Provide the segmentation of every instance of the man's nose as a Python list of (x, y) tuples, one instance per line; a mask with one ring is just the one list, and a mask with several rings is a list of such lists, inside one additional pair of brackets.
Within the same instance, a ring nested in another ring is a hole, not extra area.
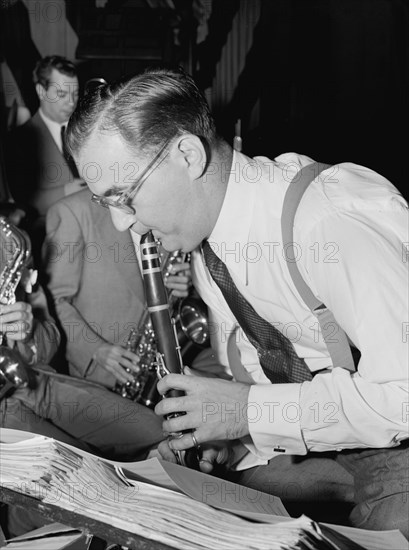
[(136, 218), (135, 214), (131, 214), (127, 213), (122, 210), (113, 207), (109, 207), (111, 218), (113, 223), (115, 227), (118, 231), (126, 231), (136, 222)]

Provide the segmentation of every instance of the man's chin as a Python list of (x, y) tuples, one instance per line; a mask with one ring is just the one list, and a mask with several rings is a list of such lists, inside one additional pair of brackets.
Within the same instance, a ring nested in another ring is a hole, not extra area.
[(155, 235), (155, 232), (153, 232), (156, 241), (160, 243), (161, 247), (166, 251), (169, 252), (173, 252), (180, 249), (179, 243), (176, 240), (166, 236), (160, 235)]

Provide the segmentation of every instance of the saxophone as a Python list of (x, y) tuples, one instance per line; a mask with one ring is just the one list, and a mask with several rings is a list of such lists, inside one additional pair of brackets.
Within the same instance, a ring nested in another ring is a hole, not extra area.
[[(31, 243), (27, 234), (18, 228), (4, 217), (0, 215), (0, 239), (1, 247), (0, 251), (1, 255), (0, 262), (1, 269), (0, 278), (0, 304), (9, 305), (15, 303), (16, 299), (15, 291), (18, 285), (31, 257)], [(0, 332), (0, 399), (18, 387), (23, 387), (27, 386), (29, 382), (28, 369), (19, 353), (5, 345), (5, 336)]]
[[(133, 380), (122, 384), (118, 383), (114, 386), (114, 391), (124, 397), (153, 409), (161, 398), (156, 389), (157, 382), (156, 363), (157, 344), (151, 318), (148, 309), (145, 309), (137, 328), (130, 331), (126, 342), (125, 347), (139, 356), (139, 372), (133, 375)], [(181, 347), (187, 355), (191, 353), (192, 345), (201, 348), (208, 344), (208, 331), (207, 314), (201, 302), (191, 297), (183, 299), (175, 297), (171, 291), (167, 297), (171, 316), (175, 319), (178, 327), (177, 338)], [(172, 266), (189, 260), (189, 255), (178, 251), (166, 254), (159, 254), (159, 265), (164, 281), (170, 275)]]

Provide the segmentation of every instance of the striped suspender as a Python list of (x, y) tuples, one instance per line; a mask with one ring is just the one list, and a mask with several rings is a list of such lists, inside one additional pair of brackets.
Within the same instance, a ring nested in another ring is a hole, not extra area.
[(338, 324), (333, 314), (322, 302), (318, 300), (304, 280), (298, 268), (294, 247), (293, 232), (294, 220), (297, 208), (309, 184), (324, 170), (331, 166), (320, 163), (311, 163), (300, 170), (289, 184), (284, 200), (281, 222), (281, 226), (285, 256), (289, 273), (298, 292), (312, 312), (317, 318), (321, 328), (323, 336), (332, 360), (334, 367), (341, 367), (355, 373), (355, 367), (349, 343), (346, 334)]

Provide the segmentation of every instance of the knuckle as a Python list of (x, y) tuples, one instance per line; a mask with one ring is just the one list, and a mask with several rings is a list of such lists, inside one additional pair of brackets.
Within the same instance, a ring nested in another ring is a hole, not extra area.
[(162, 408), (162, 414), (166, 415), (167, 414), (171, 413), (173, 410), (173, 400), (172, 398), (168, 398), (161, 401), (162, 405), (161, 410)]

